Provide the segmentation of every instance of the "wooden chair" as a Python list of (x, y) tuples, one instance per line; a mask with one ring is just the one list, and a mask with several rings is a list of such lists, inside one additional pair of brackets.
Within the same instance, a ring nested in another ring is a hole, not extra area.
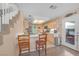
[(40, 34), (39, 36), (39, 40), (36, 40), (36, 52), (38, 49), (39, 53), (39, 57), (40, 55), (40, 51), (41, 49), (45, 49), (45, 56), (47, 54), (46, 51), (47, 46), (46, 48), (47, 44), (46, 45), (47, 40), (47, 34)]
[(23, 54), (21, 53), (26, 51), (30, 52), (30, 35), (18, 35), (18, 39), (19, 51), (19, 55)]

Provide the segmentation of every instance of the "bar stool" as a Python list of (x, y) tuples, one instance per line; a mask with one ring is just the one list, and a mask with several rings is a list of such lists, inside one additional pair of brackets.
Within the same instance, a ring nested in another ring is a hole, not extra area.
[(47, 47), (47, 43), (46, 45), (47, 39), (47, 34), (40, 34), (39, 36), (39, 40), (36, 40), (36, 52), (38, 49), (39, 53), (39, 57), (40, 55), (40, 51), (41, 49), (45, 49), (45, 55), (47, 55), (46, 49)]
[(23, 54), (21, 53), (26, 51), (30, 52), (30, 35), (18, 35), (18, 39), (19, 51), (19, 55)]

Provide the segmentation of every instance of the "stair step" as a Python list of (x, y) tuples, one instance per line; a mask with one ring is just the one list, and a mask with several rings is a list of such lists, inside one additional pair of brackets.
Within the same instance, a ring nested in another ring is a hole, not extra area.
[(14, 25), (13, 20), (10, 20), (9, 23), (10, 27), (13, 28), (14, 28)]
[(6, 34), (10, 33), (10, 25), (8, 24), (2, 24), (1, 27), (1, 32), (2, 34)]
[(4, 34), (0, 33), (0, 47), (3, 43), (3, 35)]

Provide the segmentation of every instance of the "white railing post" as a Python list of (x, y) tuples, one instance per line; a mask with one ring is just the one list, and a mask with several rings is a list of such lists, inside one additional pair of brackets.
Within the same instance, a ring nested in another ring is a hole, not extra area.
[(2, 18), (2, 24), (9, 24), (9, 20), (12, 20), (12, 17), (16, 16), (16, 15), (18, 11), (16, 6), (15, 5), (7, 4), (2, 4), (2, 13), (3, 11)]

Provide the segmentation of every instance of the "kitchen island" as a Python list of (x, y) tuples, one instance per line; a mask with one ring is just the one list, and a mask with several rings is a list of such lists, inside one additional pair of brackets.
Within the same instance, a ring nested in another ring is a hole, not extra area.
[[(39, 34), (34, 34), (30, 35), (30, 47), (31, 51), (35, 51), (36, 48), (35, 45), (36, 40), (39, 40)], [(54, 45), (54, 39), (53, 34), (48, 33), (47, 36), (47, 48), (53, 47)]]
[[(31, 34), (30, 37), (30, 51), (33, 52), (31, 51), (36, 51), (36, 46), (35, 48), (36, 44), (35, 46), (36, 43), (36, 40), (39, 40), (39, 34)], [(48, 33), (47, 36), (47, 48), (55, 47), (54, 46), (54, 39), (53, 34)], [(18, 40), (16, 40), (16, 47), (15, 45), (16, 51), (16, 55), (20, 54), (19, 53), (18, 42)], [(24, 35), (26, 34), (21, 34)]]

